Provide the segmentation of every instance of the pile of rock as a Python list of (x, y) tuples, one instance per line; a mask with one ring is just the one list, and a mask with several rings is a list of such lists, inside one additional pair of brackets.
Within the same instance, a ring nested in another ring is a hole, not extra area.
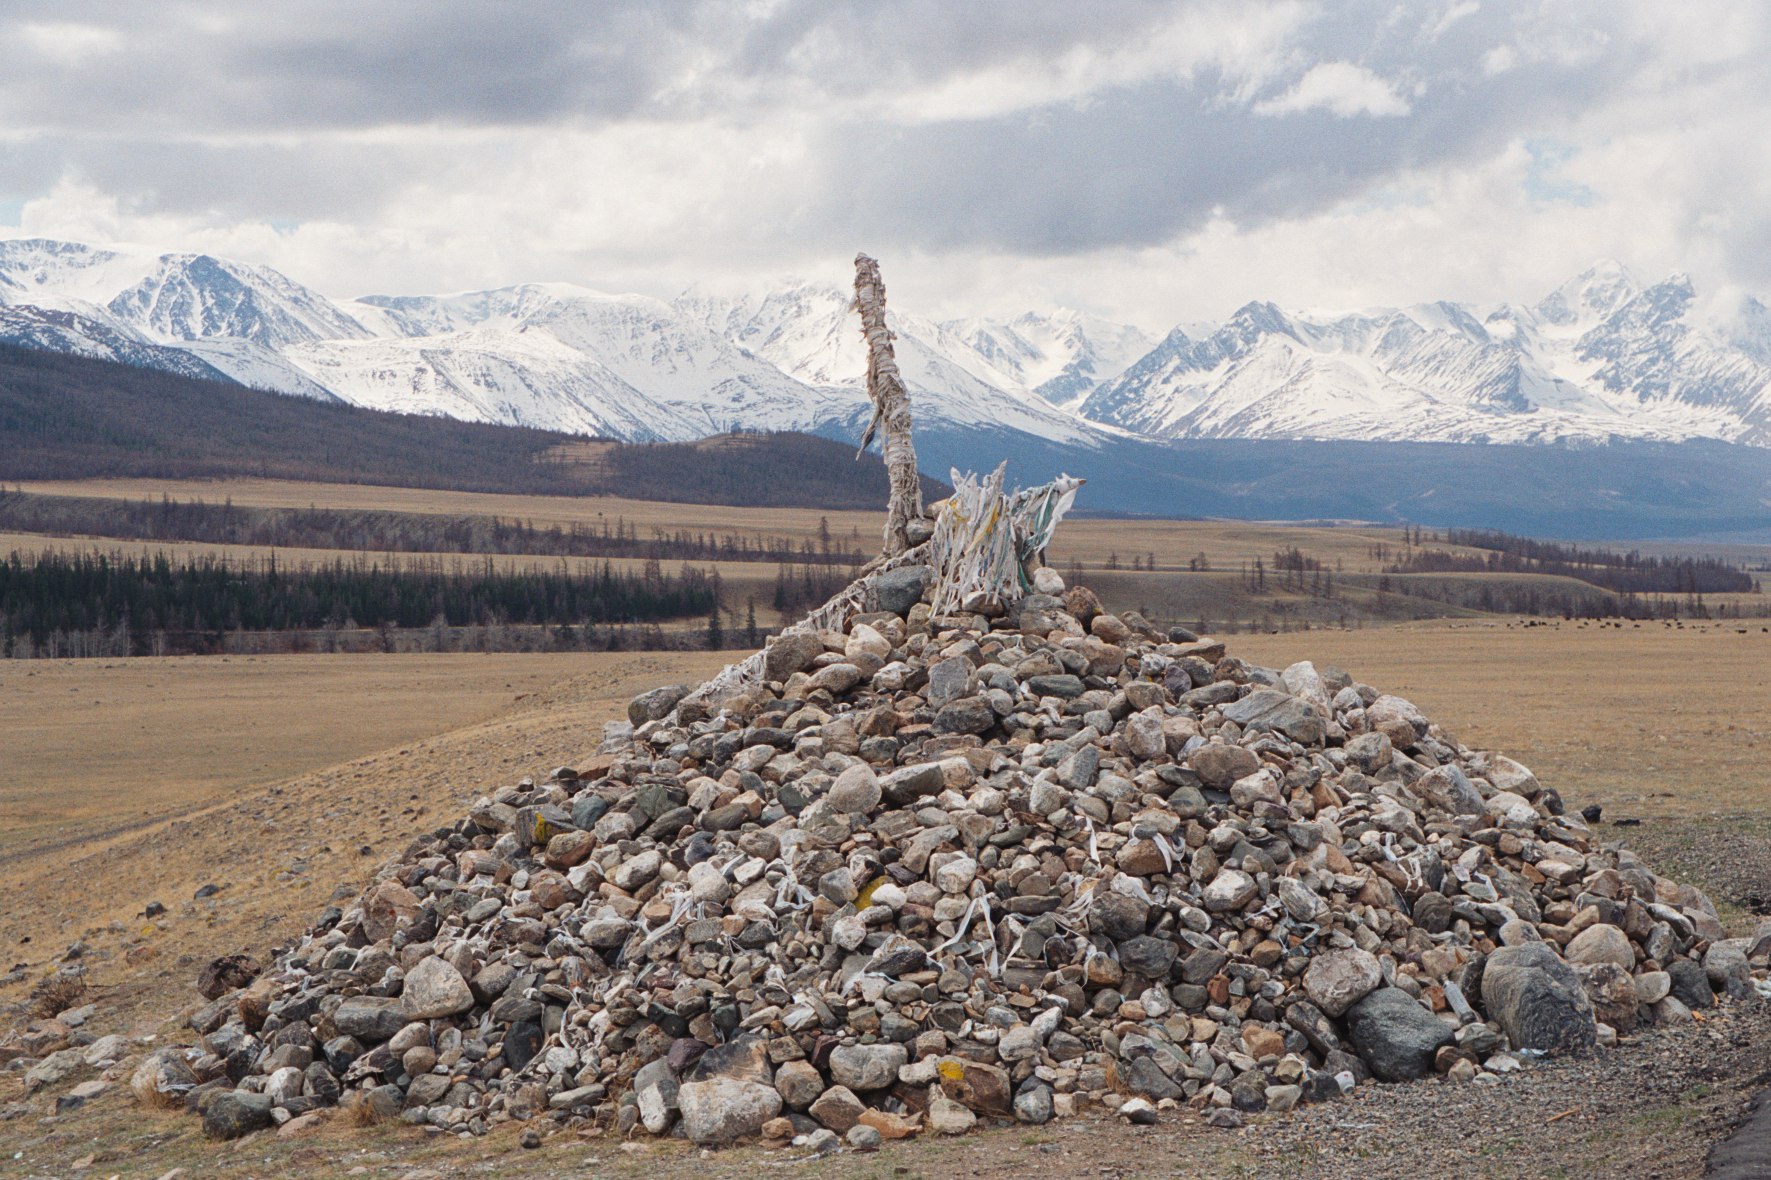
[(539, 1116), (719, 1144), (748, 1137), (822, 1145), (964, 1130), (981, 1118), (1041, 1122), (1095, 1104), (1147, 1122), (1185, 1102), (1232, 1126), (1248, 1113), (1331, 1099), (1370, 1078), (1496, 1080), (1532, 1053), (1580, 1049), (1752, 990), (1771, 939), (1729, 940), (1706, 898), (1606, 844), (1518, 762), (1460, 747), (1409, 703), (1307, 662), (1272, 671), (1227, 655), (1222, 644), (1115, 614), (1042, 569), (1035, 592), (1010, 609), (931, 618), (914, 568), (831, 634), (785, 634), (769, 646), (763, 682), (711, 708), (670, 687), (638, 697), (589, 763), (482, 798), (462, 821), (420, 837), (348, 909), (334, 909), (265, 975), (196, 1011), (197, 1046), (149, 1059), (137, 1092), (182, 1092), (216, 1135), (231, 1135), (343, 1100), (451, 1133), (479, 1133), (498, 1120)]

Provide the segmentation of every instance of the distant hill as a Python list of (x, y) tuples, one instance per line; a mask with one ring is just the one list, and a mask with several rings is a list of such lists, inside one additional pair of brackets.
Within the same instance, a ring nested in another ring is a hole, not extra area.
[[(730, 434), (684, 443), (615, 443), (556, 432), (376, 411), (68, 355), (0, 345), (0, 480), (140, 476), (182, 478), (238, 475), (514, 493), (609, 494), (675, 502), (877, 509), (887, 500), (884, 469), (876, 455), (853, 460), (858, 422), (819, 428), (826, 434)], [(1118, 437), (1089, 447), (1037, 439), (1010, 427), (965, 426), (918, 416), (915, 445), (924, 471), (988, 470), (1008, 458), (1010, 484), (1035, 485), (1064, 471), (1089, 480), (1077, 504), (1081, 511), (1266, 520), (1350, 520), (1491, 529), (1546, 538), (1611, 540), (1757, 534), (1771, 529), (1771, 449), (1714, 442), (1617, 442), (1602, 446), (1202, 439), (1157, 442)], [(925, 475), (925, 496), (945, 494)]]
[[(888, 498), (885, 471), (877, 456), (855, 461), (852, 445), (801, 434), (728, 435), (695, 443), (646, 445), (595, 441), (564, 433), (370, 410), (66, 354), (0, 345), (0, 480), (126, 477), (201, 478), (240, 476), (510, 493), (613, 494), (642, 499), (774, 507), (881, 508)], [(945, 487), (925, 477), (925, 495), (939, 497)]]

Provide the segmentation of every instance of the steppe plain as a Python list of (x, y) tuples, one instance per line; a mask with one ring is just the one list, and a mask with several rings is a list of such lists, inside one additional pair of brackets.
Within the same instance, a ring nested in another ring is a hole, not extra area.
[[(737, 652), (525, 655), (358, 655), (0, 662), (0, 1031), (26, 1006), (32, 987), (77, 945), (89, 971), (94, 1030), (172, 1040), (197, 997), (191, 981), (211, 957), (244, 949), (264, 958), (331, 900), (353, 892), (415, 832), (450, 820), (487, 789), (581, 759), (595, 748), (601, 726), (643, 688), (705, 677)], [(432, 1140), (409, 1128), (331, 1125), (299, 1138), (258, 1137), (221, 1147), (201, 1139), (196, 1119), (139, 1110), (121, 1086), (68, 1115), (21, 1095), (17, 1074), (0, 1075), (0, 1176), (157, 1178), (180, 1166), (184, 1176), (747, 1176), (773, 1170), (806, 1177), (1419, 1175), (1438, 1168), (1476, 1176), (1701, 1175), (1705, 1154), (1764, 1083), (1771, 1017), (1741, 1009), (1679, 1034), (1647, 1033), (1596, 1059), (1545, 1066), (1483, 1093), (1433, 1082), (1361, 1091), (1355, 1098), (1223, 1133), (1179, 1114), (1150, 1129), (1085, 1118), (1037, 1130), (1006, 1128), (951, 1141), (893, 1143), (876, 1155), (790, 1163), (749, 1148), (705, 1157), (683, 1145), (558, 1135), (525, 1152), (510, 1132), (472, 1143)], [(1502, 749), (1528, 764), (1573, 807), (1600, 804), (1606, 826), (1659, 867), (1704, 886), (1733, 925), (1771, 904), (1771, 634), (1759, 623), (1609, 624), (1464, 616), (1388, 627), (1231, 636), (1231, 653), (1271, 666), (1311, 658), (1413, 700), (1467, 744)], [(1161, 570), (1204, 550), (1227, 563), (1296, 544), (1352, 567), (1374, 542), (1356, 530), (1286, 529), (1203, 523), (1077, 521), (1055, 562), (1155, 551)], [(234, 503), (323, 503), (386, 490), (234, 486)], [(754, 509), (694, 509), (699, 527), (743, 526), (759, 527)], [(819, 512), (767, 513), (768, 531), (817, 530)], [(830, 513), (831, 529), (873, 537), (873, 515)], [(487, 511), (416, 491), (403, 510)], [(632, 504), (628, 519), (664, 518), (683, 507)]]

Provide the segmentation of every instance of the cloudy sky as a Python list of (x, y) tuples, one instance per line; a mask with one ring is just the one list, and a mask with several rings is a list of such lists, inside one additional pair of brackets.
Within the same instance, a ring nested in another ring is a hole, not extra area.
[(1062, 304), (1159, 327), (1223, 315), (1251, 297), (1320, 310), (1436, 298), (1531, 299), (1603, 255), (1651, 277), (1687, 269), (1710, 291), (1771, 288), (1771, 5), (1724, 0), (1412, 0), (1383, 3), (1140, 2), (1136, 0), (531, 0), (508, 4), (469, 0), (0, 0), (0, 237), (24, 233), (203, 250), (272, 265), (332, 295), (458, 290), (545, 279), (669, 296), (693, 281), (727, 288), (790, 273), (847, 282), (857, 248), (880, 256), (895, 300), (934, 315), (993, 313)]

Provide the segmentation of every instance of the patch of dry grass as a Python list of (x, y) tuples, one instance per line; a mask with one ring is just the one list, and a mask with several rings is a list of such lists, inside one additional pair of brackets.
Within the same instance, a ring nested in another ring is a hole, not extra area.
[(79, 1005), (88, 990), (82, 973), (63, 969), (53, 974), (41, 982), (32, 992), (27, 1008), (31, 1016), (40, 1019), (49, 1019)]
[(0, 661), (0, 865), (28, 848), (57, 846), (176, 814), (348, 759), (443, 732), (486, 718), (573, 676), (594, 676), (621, 663), (623, 657), (601, 653), (338, 655), (204, 656), (140, 659)]

